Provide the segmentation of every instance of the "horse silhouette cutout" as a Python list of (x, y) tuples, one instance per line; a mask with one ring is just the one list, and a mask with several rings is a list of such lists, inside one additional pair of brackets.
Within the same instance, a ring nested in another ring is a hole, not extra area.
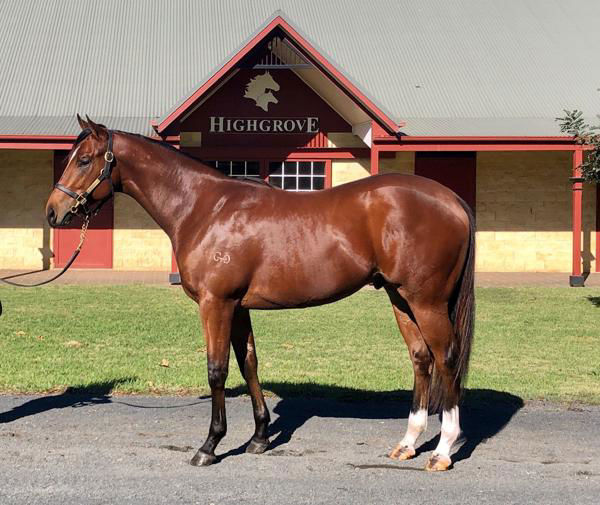
[(275, 81), (269, 72), (267, 70), (264, 74), (258, 75), (250, 80), (246, 86), (244, 97), (255, 101), (256, 106), (267, 112), (270, 103), (278, 104), (277, 98), (273, 95), (272, 91), (279, 91), (280, 87)]

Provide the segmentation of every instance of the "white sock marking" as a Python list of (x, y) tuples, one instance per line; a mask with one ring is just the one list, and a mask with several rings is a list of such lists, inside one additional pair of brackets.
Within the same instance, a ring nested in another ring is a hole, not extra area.
[(419, 436), (427, 429), (428, 413), (427, 409), (421, 409), (414, 413), (411, 411), (409, 415), (407, 431), (404, 437), (400, 443), (401, 445), (414, 448), (414, 446)]
[(436, 449), (435, 448), (435, 453), (449, 457), (450, 457), (450, 451), (454, 443), (458, 438), (460, 434), (459, 411), (458, 405), (448, 411), (444, 410), (442, 417), (442, 423), (440, 440)]

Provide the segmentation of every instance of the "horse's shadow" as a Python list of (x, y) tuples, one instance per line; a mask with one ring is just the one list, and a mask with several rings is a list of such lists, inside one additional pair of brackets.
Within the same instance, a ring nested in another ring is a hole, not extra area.
[[(412, 399), (412, 391), (379, 392), (359, 390), (334, 386), (314, 384), (297, 384), (266, 382), (263, 388), (276, 394), (279, 399), (272, 411), (279, 416), (270, 426), (269, 433), (271, 440), (269, 451), (289, 442), (295, 432), (313, 417), (368, 419), (379, 420), (408, 418)], [(509, 393), (483, 389), (467, 390), (461, 409), (462, 443), (452, 458), (454, 463), (469, 458), (478, 445), (502, 431), (516, 413), (523, 407), (524, 403), (521, 398)], [(439, 438), (439, 434), (417, 447), (417, 454), (435, 449)], [(242, 453), (247, 443), (222, 455), (219, 459)], [(244, 393), (244, 387), (229, 391), (229, 396), (234, 396)], [(398, 433), (400, 436), (405, 426), (399, 427)]]
[[(273, 392), (278, 398), (272, 412), (278, 416), (270, 426), (269, 433), (271, 440), (269, 451), (289, 442), (297, 430), (313, 417), (366, 419), (379, 420), (408, 418), (412, 397), (412, 391), (379, 392), (316, 384), (296, 384), (280, 382), (267, 382), (263, 384), (265, 390)], [(509, 393), (482, 389), (472, 389), (467, 391), (462, 407), (461, 420), (465, 440), (453, 456), (453, 463), (469, 458), (479, 444), (496, 435), (504, 428), (523, 405), (523, 399)], [(45, 396), (28, 401), (0, 415), (0, 424), (45, 412), (49, 410), (111, 403), (111, 391), (120, 384), (130, 382), (133, 378), (127, 377), (79, 386), (68, 387), (62, 394)], [(438, 434), (418, 447), (418, 453), (435, 449), (439, 438)], [(219, 455), (219, 459), (243, 453), (247, 444)], [(246, 394), (245, 386), (227, 390), (227, 396), (232, 397)], [(399, 427), (398, 434), (402, 431), (403, 427)]]
[(110, 392), (118, 385), (132, 381), (131, 377), (115, 379), (83, 385), (70, 386), (62, 394), (45, 396), (33, 399), (6, 412), (0, 413), (0, 424), (13, 422), (18, 419), (42, 413), (51, 410), (72, 407), (84, 407), (89, 405), (104, 404), (111, 402)]
[(586, 298), (590, 303), (596, 307), (600, 307), (600, 297), (596, 296), (587, 296)]

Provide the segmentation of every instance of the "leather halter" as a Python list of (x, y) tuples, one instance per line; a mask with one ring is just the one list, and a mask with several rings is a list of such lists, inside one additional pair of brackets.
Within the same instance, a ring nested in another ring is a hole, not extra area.
[[(111, 177), (112, 173), (114, 157), (113, 148), (113, 134), (111, 130), (108, 130), (108, 139), (107, 150), (104, 155), (105, 164), (99, 175), (83, 193), (77, 193), (57, 182), (54, 187), (63, 192), (75, 200), (75, 202), (69, 211), (73, 214), (78, 214), (80, 206), (83, 211), (84, 216), (88, 218), (97, 215), (101, 208), (114, 194), (114, 188)], [(109, 195), (101, 200), (95, 208), (90, 208), (88, 200), (94, 191), (104, 180), (109, 180), (111, 190)]]

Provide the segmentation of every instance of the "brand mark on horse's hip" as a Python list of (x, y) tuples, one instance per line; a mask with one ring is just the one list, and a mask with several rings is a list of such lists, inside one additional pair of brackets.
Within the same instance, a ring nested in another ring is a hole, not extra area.
[(222, 254), (220, 251), (216, 251), (213, 256), (213, 260), (216, 262), (220, 262), (226, 264), (227, 264), (231, 261), (231, 257), (226, 253)]

